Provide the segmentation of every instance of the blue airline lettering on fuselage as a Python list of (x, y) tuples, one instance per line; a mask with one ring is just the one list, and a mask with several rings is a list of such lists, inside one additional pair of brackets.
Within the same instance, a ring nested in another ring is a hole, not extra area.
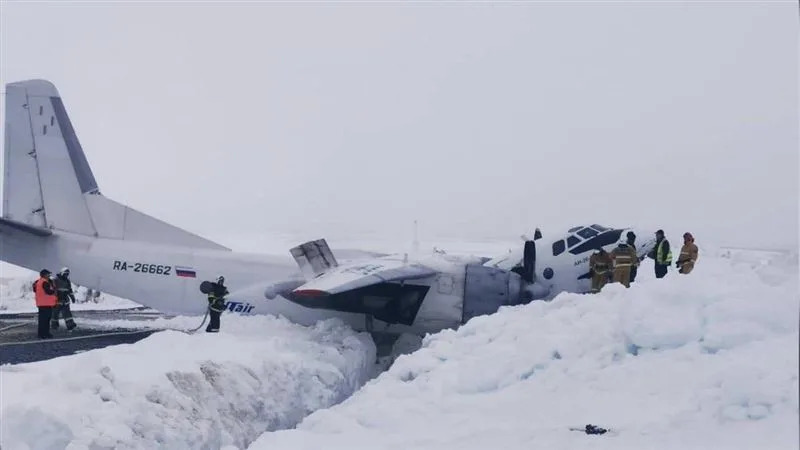
[(235, 312), (245, 314), (249, 314), (255, 306), (248, 303), (231, 301), (225, 302), (225, 309), (230, 312)]

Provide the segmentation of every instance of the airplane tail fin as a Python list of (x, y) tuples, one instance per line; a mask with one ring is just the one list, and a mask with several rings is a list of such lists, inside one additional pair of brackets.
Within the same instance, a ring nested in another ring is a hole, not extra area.
[(59, 94), (54, 85), (46, 80), (27, 80), (6, 85), (4, 182), (3, 187), (3, 218), (33, 227), (56, 230), (89, 236), (194, 247), (227, 250), (225, 247), (146, 215), (105, 197), (101, 193)]

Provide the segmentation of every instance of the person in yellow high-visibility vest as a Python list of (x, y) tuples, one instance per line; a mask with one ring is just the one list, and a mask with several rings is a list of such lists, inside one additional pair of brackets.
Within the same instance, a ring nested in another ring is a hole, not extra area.
[(669, 265), (672, 263), (672, 253), (670, 249), (669, 241), (665, 237), (663, 230), (659, 230), (655, 233), (656, 239), (656, 243), (655, 247), (648, 256), (654, 260), (655, 264), (654, 266), (656, 278), (662, 278), (667, 274)]

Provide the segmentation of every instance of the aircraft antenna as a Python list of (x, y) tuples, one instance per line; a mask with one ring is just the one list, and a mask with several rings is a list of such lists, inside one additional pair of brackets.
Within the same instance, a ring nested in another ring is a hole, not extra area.
[(419, 250), (418, 229), (418, 224), (417, 220), (414, 220), (413, 225), (414, 223), (412, 250), (414, 254), (418, 254)]

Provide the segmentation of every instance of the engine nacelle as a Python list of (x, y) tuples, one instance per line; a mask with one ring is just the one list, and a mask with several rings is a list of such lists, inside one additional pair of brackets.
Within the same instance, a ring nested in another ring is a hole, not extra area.
[(495, 313), (501, 306), (521, 304), (520, 290), (522, 283), (521, 277), (516, 273), (493, 267), (476, 264), (470, 264), (466, 266), (464, 295), (462, 313), (462, 323), (465, 323), (473, 317), (483, 315)]

